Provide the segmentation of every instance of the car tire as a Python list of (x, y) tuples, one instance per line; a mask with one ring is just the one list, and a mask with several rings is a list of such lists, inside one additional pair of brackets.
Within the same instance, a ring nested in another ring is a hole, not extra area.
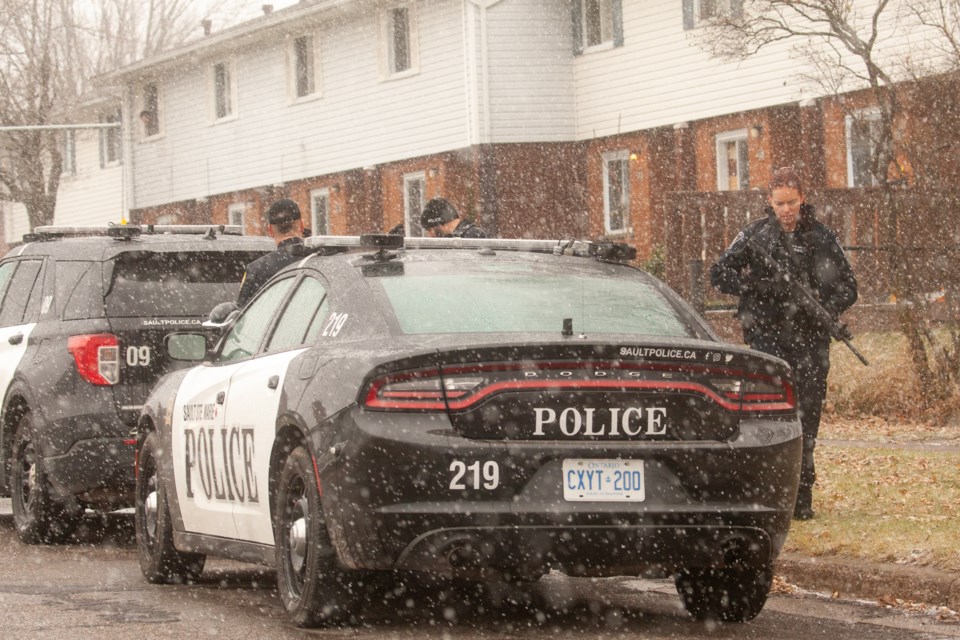
[(699, 568), (682, 570), (675, 578), (675, 585), (686, 610), (697, 620), (714, 620), (722, 622), (746, 622), (758, 616), (765, 604), (772, 584), (773, 571), (770, 564), (759, 568), (734, 567), (724, 568)]
[(19, 537), (24, 543), (31, 544), (63, 542), (74, 533), (82, 517), (82, 511), (78, 504), (56, 499), (54, 495), (46, 474), (43, 460), (30, 412), (25, 412), (18, 423), (14, 438), (12, 461), (13, 465), (11, 477), (11, 500), (14, 524)]
[(299, 445), (288, 456), (278, 478), (274, 513), (275, 521), (275, 549), (278, 594), (288, 617), (297, 626), (310, 627), (347, 621), (361, 598), (362, 584), (341, 567), (327, 530), (312, 460), (305, 447)]
[(165, 487), (159, 476), (159, 450), (158, 435), (149, 432), (142, 441), (137, 454), (135, 520), (135, 533), (140, 569), (147, 581), (155, 584), (192, 582), (198, 579), (204, 567), (205, 558), (203, 554), (179, 552), (173, 544), (173, 529)]

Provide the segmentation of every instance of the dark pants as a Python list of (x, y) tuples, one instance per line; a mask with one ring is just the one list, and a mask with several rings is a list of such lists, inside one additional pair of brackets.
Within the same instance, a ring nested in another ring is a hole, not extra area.
[(761, 337), (750, 341), (750, 347), (781, 358), (789, 364), (793, 371), (795, 379), (798, 403), (798, 413), (801, 421), (803, 436), (803, 452), (800, 482), (797, 501), (797, 508), (810, 508), (812, 500), (812, 488), (816, 478), (814, 458), (814, 452), (827, 385), (827, 377), (830, 365), (829, 358), (830, 339), (816, 338), (799, 339), (788, 343), (768, 337)]

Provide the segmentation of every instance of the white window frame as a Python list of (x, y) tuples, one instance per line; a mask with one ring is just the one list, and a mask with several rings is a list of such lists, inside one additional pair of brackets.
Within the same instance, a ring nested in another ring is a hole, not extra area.
[[(420, 218), (424, 207), (427, 201), (426, 192), (426, 171), (408, 173), (403, 175), (403, 188), (404, 222), (405, 235), (409, 237), (422, 235), (422, 229), (420, 226)], [(410, 187), (415, 183), (419, 183), (420, 199), (420, 203), (412, 203)]]
[[(330, 235), (330, 188), (315, 189), (310, 191), (311, 231), (312, 235)], [(318, 224), (318, 212), (317, 199), (323, 199), (325, 206), (325, 210), (324, 215), (326, 222), (323, 226)]]
[[(381, 72), (381, 79), (388, 80), (403, 78), (419, 73), (419, 50), (418, 17), (416, 3), (410, 0), (402, 2), (396, 2), (382, 9), (380, 13), (380, 28), (381, 54), (380, 58)], [(393, 21), (394, 10), (407, 9), (407, 44), (408, 68), (397, 70), (393, 44), (394, 40)]]
[[(101, 159), (101, 168), (105, 169), (120, 166), (122, 163), (122, 125), (121, 127), (103, 128), (99, 129), (99, 140)], [(121, 122), (121, 118), (119, 112), (112, 114), (101, 115), (99, 120), (103, 123), (110, 123)]]
[(64, 131), (63, 143), (61, 147), (62, 159), (62, 168), (61, 175), (67, 177), (77, 176), (76, 129), (68, 129)]
[[(631, 195), (630, 190), (630, 150), (619, 150), (602, 154), (603, 166), (603, 194), (604, 216), (604, 229), (606, 234), (625, 234), (632, 231), (630, 216)], [(624, 208), (622, 213), (623, 217), (623, 224), (622, 228), (613, 229), (611, 224), (610, 177), (610, 162), (621, 163), (623, 174), (621, 178), (623, 188), (621, 194), (621, 203)]]
[[(741, 192), (749, 189), (749, 137), (747, 128), (724, 132), (716, 135), (715, 144), (717, 179), (717, 191), (736, 191), (730, 188), (730, 174), (726, 156), (726, 145), (734, 141), (738, 145), (737, 162), (737, 183)], [(746, 155), (747, 163), (745, 168), (740, 161), (739, 145), (743, 145), (743, 151)]]
[[(576, 0), (580, 5), (580, 21), (581, 47), (584, 52), (596, 51), (613, 48), (615, 35), (615, 30), (612, 0)], [(591, 5), (596, 6), (599, 13), (600, 41), (593, 43), (589, 42), (588, 18)]]
[[(246, 219), (247, 213), (250, 209), (250, 203), (246, 202), (242, 202), (238, 203), (233, 203), (229, 205), (227, 210), (228, 224), (231, 225), (239, 225), (241, 228), (241, 233), (245, 234), (246, 226)], [(239, 215), (239, 222), (234, 221), (237, 215)]]
[[(314, 100), (321, 97), (321, 71), (320, 38), (318, 33), (309, 32), (288, 37), (287, 48), (287, 69), (288, 91), (288, 102), (292, 104)], [(298, 68), (299, 58), (297, 50), (297, 42), (305, 37), (311, 39), (312, 54), (310, 58), (312, 65), (312, 77), (313, 89), (301, 96), (298, 92)]]
[(880, 134), (876, 129), (882, 126), (882, 117), (879, 107), (870, 107), (845, 115), (845, 135), (848, 188), (878, 186), (877, 177), (870, 173), (870, 184), (857, 184), (854, 163), (853, 127), (855, 119), (869, 124), (871, 138), (869, 152), (871, 156), (866, 159), (872, 162), (872, 156), (876, 151), (875, 136)]
[[(235, 120), (238, 112), (237, 97), (237, 88), (236, 65), (233, 58), (225, 58), (212, 61), (208, 66), (209, 118), (213, 124)], [(229, 101), (229, 111), (222, 116), (218, 115), (217, 110), (218, 94), (216, 78), (216, 68), (222, 64), (228, 73), (228, 86), (225, 94)]]
[[(162, 123), (163, 87), (159, 81), (150, 81), (142, 84), (140, 88), (139, 105), (139, 109), (137, 113), (137, 118), (139, 125), (140, 137), (142, 141), (151, 141), (162, 137), (164, 133)], [(139, 120), (139, 114), (144, 111), (149, 111), (146, 99), (147, 89), (150, 85), (156, 87), (156, 107), (154, 111), (154, 116), (156, 119), (156, 133), (152, 134), (148, 134), (145, 124)]]
[(730, 0), (693, 0), (694, 4), (694, 9), (695, 23), (699, 25), (704, 23), (713, 18), (730, 14), (731, 9)]

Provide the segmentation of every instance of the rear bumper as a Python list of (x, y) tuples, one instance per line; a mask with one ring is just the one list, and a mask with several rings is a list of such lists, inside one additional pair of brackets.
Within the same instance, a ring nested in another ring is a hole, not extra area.
[(54, 491), (61, 496), (76, 496), (84, 502), (97, 506), (123, 507), (132, 505), (135, 482), (134, 460), (135, 456), (135, 446), (125, 443), (126, 438), (107, 437), (81, 440), (75, 442), (65, 454), (44, 458), (45, 471)]
[[(324, 501), (330, 533), (343, 562), (350, 567), (420, 569), (454, 576), (477, 569), (518, 570), (534, 573), (553, 567), (578, 575), (663, 574), (694, 566), (722, 566), (734, 561), (772, 562), (779, 553), (789, 529), (799, 478), (801, 443), (799, 423), (757, 420), (744, 424), (737, 439), (727, 442), (581, 442), (481, 441), (462, 438), (439, 419), (420, 416), (376, 414), (359, 411), (343, 413), (337, 431), (352, 436), (339, 446), (339, 458), (324, 471)], [(646, 496), (642, 502), (576, 502), (564, 500), (561, 478), (563, 459), (643, 459)], [(451, 489), (455, 460), (465, 465), (495, 463), (499, 471), (497, 487), (472, 486), (468, 476), (466, 489)]]

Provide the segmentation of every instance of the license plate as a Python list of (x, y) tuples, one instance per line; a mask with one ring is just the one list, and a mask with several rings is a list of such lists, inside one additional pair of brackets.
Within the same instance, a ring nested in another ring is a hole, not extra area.
[(623, 502), (641, 502), (645, 500), (644, 464), (642, 460), (596, 459), (565, 459), (562, 463), (564, 500), (569, 501), (600, 501)]

